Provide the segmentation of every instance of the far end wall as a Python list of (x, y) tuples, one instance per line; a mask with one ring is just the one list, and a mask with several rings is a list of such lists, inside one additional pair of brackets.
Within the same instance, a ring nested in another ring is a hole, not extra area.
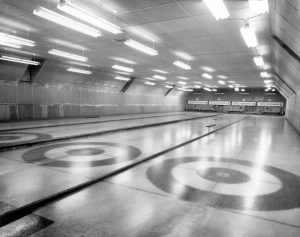
[[(186, 110), (191, 111), (211, 111), (229, 113), (227, 112), (240, 113), (268, 114), (283, 114), (285, 109), (286, 100), (278, 91), (272, 92), (265, 92), (264, 88), (259, 89), (255, 88), (246, 88), (244, 92), (236, 92), (231, 89), (220, 89), (216, 92), (210, 92), (203, 90), (199, 90), (189, 95), (186, 99)], [(283, 105), (281, 106), (256, 106), (259, 104), (256, 102), (266, 102), (271, 104), (275, 102)], [(235, 105), (231, 102), (254, 102), (254, 106), (249, 106), (251, 103), (247, 106), (241, 105)], [(224, 102), (224, 105), (217, 105), (209, 104), (216, 102)], [(196, 101), (200, 101), (198, 105)]]

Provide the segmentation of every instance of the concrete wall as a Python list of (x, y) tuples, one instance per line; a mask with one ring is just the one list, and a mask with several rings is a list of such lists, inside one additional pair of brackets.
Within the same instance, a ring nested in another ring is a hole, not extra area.
[(114, 92), (110, 93), (94, 86), (84, 86), (69, 85), (61, 86), (32, 85), (29, 83), (0, 83), (0, 121), (17, 120), (48, 119), (76, 117), (96, 117), (106, 115), (113, 115), (139, 113), (169, 112), (174, 111), (184, 111), (184, 103), (182, 97), (175, 93), (165, 97), (162, 93), (153, 95), (129, 92), (127, 93)]
[(291, 97), (287, 100), (286, 113), (286, 117), (287, 119), (300, 134), (300, 91), (299, 94), (297, 94)]
[[(231, 89), (219, 89), (218, 92), (209, 92), (202, 90), (193, 93), (187, 97), (185, 102), (187, 110), (209, 111), (224, 112), (255, 113), (262, 114), (281, 114), (284, 108), (285, 104), (286, 100), (278, 91), (274, 92), (265, 92), (264, 89), (251, 89), (247, 88), (245, 92), (236, 92)], [(189, 105), (187, 100), (212, 101), (228, 101), (251, 102), (284, 102), (284, 107), (272, 107), (250, 106), (244, 106), (226, 105), (222, 106), (206, 105)]]

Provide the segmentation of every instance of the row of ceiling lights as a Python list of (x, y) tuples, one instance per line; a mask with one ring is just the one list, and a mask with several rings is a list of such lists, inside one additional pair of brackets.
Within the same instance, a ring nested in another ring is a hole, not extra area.
[[(56, 7), (60, 10), (92, 25), (114, 34), (122, 33), (121, 28), (105, 20), (90, 13), (67, 1), (63, 1)], [(102, 35), (100, 31), (94, 28), (50, 10), (42, 7), (40, 7), (32, 12), (36, 15), (53, 22), (94, 37), (98, 37)], [(36, 43), (33, 41), (19, 37), (1, 33), (0, 36), (0, 44), (12, 47), (19, 48), (26, 46), (33, 47)], [(224, 0), (204, 0), (205, 3), (217, 20), (221, 19), (225, 19), (229, 17), (229, 14), (223, 1)], [(241, 28), (241, 33), (248, 47), (257, 47), (257, 39), (254, 31), (247, 23), (246, 26)], [(158, 55), (158, 51), (131, 39), (124, 41), (125, 45), (153, 56)], [(87, 57), (73, 54), (54, 49), (51, 49), (48, 53), (59, 56), (84, 62), (88, 61)], [(39, 62), (35, 61), (3, 56), (0, 59), (1, 60), (5, 60), (35, 65), (39, 65)], [(191, 66), (181, 61), (177, 60), (173, 62), (173, 64), (185, 70), (190, 70)], [(134, 69), (118, 65), (113, 65), (112, 68), (130, 73), (134, 72)], [(91, 74), (91, 71), (73, 68), (69, 68), (68, 71), (87, 74)], [(255, 63), (262, 64), (263, 60), (261, 56), (254, 58)], [(153, 78), (161, 80), (166, 80), (166, 77), (158, 75), (154, 75)], [(212, 79), (211, 75), (207, 73), (203, 73), (202, 76), (207, 79)], [(115, 79), (124, 80), (130, 80), (129, 78), (117, 76)], [(261, 77), (268, 77), (265, 71), (261, 73)], [(222, 80), (219, 80), (218, 83), (223, 85), (226, 83)], [(249, 3), (251, 7), (255, 1), (250, 0)], [(159, 72), (164, 73), (164, 71), (158, 70)]]

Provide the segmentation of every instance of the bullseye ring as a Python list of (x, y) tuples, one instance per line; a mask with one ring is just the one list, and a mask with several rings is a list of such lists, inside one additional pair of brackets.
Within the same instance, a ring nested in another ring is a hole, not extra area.
[[(147, 176), (150, 181), (160, 189), (182, 200), (194, 202), (203, 202), (207, 205), (215, 207), (240, 210), (263, 211), (285, 210), (300, 207), (300, 177), (286, 171), (270, 166), (253, 163), (249, 161), (224, 158), (202, 157), (183, 157), (181, 158), (168, 159), (154, 164), (147, 169)], [(255, 179), (258, 175), (262, 175), (260, 180)], [(249, 170), (252, 170), (253, 177), (251, 176)], [(195, 165), (199, 163), (198, 167)]]
[(106, 142), (89, 142), (85, 143), (81, 142), (82, 143), (69, 143), (55, 144), (41, 147), (30, 150), (24, 153), (22, 157), (24, 161), (31, 163), (39, 163), (44, 166), (59, 167), (91, 167), (111, 165), (122, 162), (125, 162), (136, 158), (142, 153), (138, 148), (128, 145)]
[(15, 132), (7, 133), (9, 132), (1, 133), (0, 131), (0, 146), (14, 144), (21, 144), (27, 142), (32, 142), (45, 140), (53, 138), (52, 137), (52, 136), (47, 134), (37, 133), (24, 133), (26, 132), (18, 133), (20, 132), (13, 133)]
[(246, 182), (250, 180), (250, 177), (246, 174), (237, 170), (235, 170), (227, 168), (223, 168), (211, 167), (212, 168), (208, 168), (205, 172), (199, 172), (198, 170), (198, 175), (205, 179), (207, 179), (216, 182), (224, 183), (228, 183), (233, 184), (242, 183)]

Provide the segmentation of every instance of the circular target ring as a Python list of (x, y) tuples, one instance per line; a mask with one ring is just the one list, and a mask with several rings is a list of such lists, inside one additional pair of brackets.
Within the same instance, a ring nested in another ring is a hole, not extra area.
[[(150, 181), (160, 189), (180, 199), (187, 201), (196, 202), (201, 201), (210, 206), (222, 208), (241, 210), (263, 211), (282, 210), (296, 208), (300, 207), (300, 177), (286, 171), (267, 165), (259, 166), (259, 170), (256, 168), (257, 164), (249, 161), (225, 158), (201, 157), (184, 157), (169, 159), (154, 164), (147, 169), (147, 176)], [(265, 173), (266, 181), (258, 181), (250, 177), (246, 170), (251, 169), (251, 171)], [(203, 167), (203, 170), (197, 170), (195, 163), (200, 163), (199, 167)], [(251, 195), (250, 193), (258, 187), (261, 189)], [(187, 171), (191, 164), (196, 169)], [(251, 182), (255, 185), (247, 185), (247, 182)], [(187, 177), (185, 172), (189, 172)], [(279, 181), (276, 183), (271, 183), (274, 181)], [(208, 172), (201, 172), (204, 170)]]
[(82, 142), (80, 143), (69, 143), (55, 144), (41, 147), (30, 150), (24, 153), (22, 157), (24, 161), (31, 163), (42, 162), (41, 166), (42, 165), (56, 167), (90, 167), (103, 166), (110, 165), (135, 159), (141, 154), (141, 151), (137, 148), (133, 146), (115, 143), (107, 142), (88, 142), (84, 143)]
[(38, 133), (34, 133), (20, 132), (22, 133), (16, 132), (6, 132), (4, 133), (0, 132), (0, 146), (2, 145), (13, 144), (17, 144), (27, 142), (29, 141), (32, 142), (38, 141), (45, 140), (52, 138), (52, 136), (48, 134)]

